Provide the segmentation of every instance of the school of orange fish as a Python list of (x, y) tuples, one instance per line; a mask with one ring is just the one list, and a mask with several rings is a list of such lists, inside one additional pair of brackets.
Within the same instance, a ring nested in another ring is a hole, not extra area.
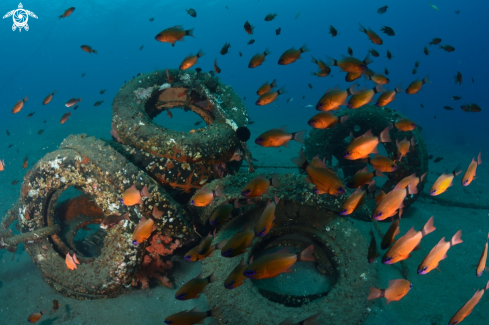
[[(389, 133), (393, 127), (405, 132), (414, 130), (417, 126), (413, 121), (403, 118), (387, 125), (379, 135), (375, 135), (370, 131), (351, 141), (344, 151), (344, 159), (365, 162), (373, 168), (372, 172), (366, 167), (359, 171), (348, 180), (346, 186), (355, 190), (344, 202), (339, 214), (345, 216), (354, 213), (365, 201), (370, 194), (376, 201), (377, 205), (372, 214), (372, 219), (380, 221), (392, 217), (392, 223), (381, 242), (381, 250), (388, 249), (381, 260), (383, 264), (393, 264), (409, 258), (424, 237), (435, 230), (433, 216), (419, 232), (412, 228), (404, 235), (395, 241), (399, 232), (404, 198), (417, 193), (417, 185), (425, 180), (425, 175), (412, 175), (403, 179), (388, 193), (377, 190), (374, 177), (383, 177), (397, 168), (396, 163), (415, 150), (414, 138), (397, 141), (397, 154), (393, 157), (379, 156), (377, 149), (379, 144), (391, 141)], [(378, 57), (379, 53), (374, 49), (369, 49), (366, 57), (362, 60), (353, 57), (353, 51), (348, 47), (349, 56), (338, 59), (327, 57), (327, 62), (311, 57), (320, 70), (311, 74), (320, 77), (325, 77), (331, 74), (331, 65), (346, 73), (345, 80), (351, 82), (362, 77), (377, 84), (371, 89), (359, 90), (355, 84), (345, 90), (336, 87), (327, 90), (317, 103), (316, 110), (321, 111), (310, 119), (308, 123), (313, 128), (326, 129), (345, 122), (349, 116), (339, 118), (332, 113), (343, 105), (350, 109), (358, 109), (373, 101), (374, 95), (379, 94), (375, 106), (384, 107), (393, 101), (397, 94), (404, 91), (399, 84), (394, 90), (384, 90), (383, 86), (390, 82), (389, 78), (368, 68), (373, 61), (369, 56)], [(275, 194), (275, 199), (268, 202), (254, 228), (241, 230), (231, 238), (212, 245), (215, 236), (210, 233), (195, 247), (186, 253), (184, 257), (187, 261), (201, 261), (219, 249), (223, 257), (234, 257), (244, 253), (252, 244), (254, 238), (265, 236), (273, 226), (278, 199)], [(285, 272), (292, 272), (292, 266), (298, 261), (314, 261), (312, 244), (299, 253), (291, 253), (287, 248), (250, 260), (248, 265), (243, 259), (224, 281), (226, 289), (236, 289), (247, 279), (268, 279)], [(313, 192), (318, 195), (326, 194), (338, 196), (346, 194), (345, 186), (333, 170), (317, 157), (308, 162), (301, 149), (298, 157), (291, 160), (308, 175), (306, 180), (314, 185)], [(448, 242), (444, 236), (419, 265), (417, 273), (423, 275), (436, 268), (452, 246), (462, 243), (460, 229)], [(305, 131), (289, 133), (282, 127), (267, 131), (257, 137), (255, 143), (264, 147), (286, 146), (291, 139), (303, 143)], [(387, 289), (371, 288), (368, 299), (385, 298), (387, 303), (400, 300), (409, 292), (412, 284), (404, 279), (391, 280)], [(194, 309), (169, 316), (163, 321), (167, 324), (198, 324), (208, 317), (222, 318), (220, 307), (204, 312)], [(219, 280), (212, 274), (206, 277), (200, 275), (180, 287), (174, 297), (179, 300), (197, 299), (208, 284)], [(280, 185), (277, 174), (269, 179), (260, 174), (241, 190), (242, 197), (250, 199), (261, 197), (271, 186), (278, 189)], [(275, 79), (270, 85), (267, 81), (257, 91), (256, 105), (263, 106), (274, 102), (278, 96), (286, 93), (285, 86), (275, 91), (277, 84)], [(164, 29), (155, 36), (155, 40), (173, 45), (187, 36), (193, 36), (194, 29), (185, 30), (181, 25)], [(134, 230), (132, 238), (133, 245), (139, 245), (148, 239), (156, 228), (153, 219), (143, 217)], [(238, 200), (218, 206), (210, 219), (210, 225), (217, 228), (229, 220), (234, 209), (239, 208)], [(197, 191), (191, 199), (191, 204), (197, 207), (207, 207), (215, 197), (225, 197), (224, 189), (219, 187), (212, 191), (206, 188)], [(484, 289), (478, 290), (470, 300), (455, 313), (448, 324), (457, 324), (470, 314), (489, 286), (489, 281)], [(434, 183), (429, 192), (432, 196), (441, 195), (452, 185), (455, 177), (462, 171), (457, 167), (452, 172), (442, 174)], [(128, 207), (143, 203), (143, 197), (151, 197), (146, 186), (139, 190), (133, 185), (122, 194), (121, 202)], [(282, 54), (278, 61), (279, 66), (291, 64), (300, 58), (302, 53), (310, 51), (305, 44), (297, 50), (293, 47)], [(461, 181), (463, 186), (469, 186), (476, 175), (476, 169), (482, 162), (480, 152), (477, 159), (473, 158)], [(115, 226), (122, 220), (129, 220), (128, 213), (122, 216), (114, 214), (105, 218), (100, 226), (105, 229)], [(190, 54), (181, 63), (179, 69), (186, 70), (195, 65), (205, 53), (201, 50), (195, 55)], [(248, 68), (258, 68), (272, 52), (267, 48), (264, 52), (255, 54), (249, 62)], [(410, 95), (417, 94), (424, 84), (431, 83), (427, 77), (411, 82), (405, 92)], [(360, 23), (360, 31), (366, 34), (373, 44), (383, 45), (381, 37), (370, 28), (365, 28)], [(485, 269), (488, 246), (487, 240), (476, 269), (476, 276), (480, 277)], [(367, 258), (370, 264), (379, 256), (374, 235), (371, 231), (371, 241)], [(66, 257), (66, 265), (71, 270), (76, 270), (79, 261), (68, 253)], [(13, 114), (19, 113), (29, 98), (26, 96), (15, 104), (12, 110)], [(480, 112), (482, 108), (473, 103), (460, 107), (467, 112)], [(29, 315), (28, 322), (34, 323), (40, 320), (45, 311)], [(317, 314), (303, 320), (300, 324), (316, 325)], [(254, 28), (247, 20), (243, 25), (246, 33), (253, 36)], [(70, 99), (64, 106), (72, 107), (82, 101), (82, 97)], [(71, 6), (58, 19), (67, 18), (74, 12), (75, 8)], [(389, 36), (396, 35), (392, 28), (385, 26), (380, 30)], [(88, 45), (82, 45), (81, 49), (88, 53), (99, 53)], [(53, 91), (43, 101), (43, 105), (49, 104), (57, 91)], [(449, 53), (455, 50), (453, 46), (447, 44), (438, 46)], [(227, 54), (231, 44), (227, 42), (220, 51), (221, 55)], [(328, 32), (335, 38), (339, 32), (331, 25)], [(65, 123), (71, 115), (70, 111), (62, 116), (60, 123)], [(455, 77), (455, 83), (462, 83), (462, 75), (459, 71)], [(152, 215), (157, 218), (162, 214), (155, 205)], [(192, 17), (197, 17), (197, 11), (188, 8), (187, 13)], [(428, 45), (436, 45), (442, 42), (440, 38), (434, 38)], [(278, 14), (268, 14), (264, 21), (272, 21)], [(378, 14), (386, 13), (388, 6), (377, 9)], [(221, 71), (215, 59), (214, 70), (218, 75)], [(5, 162), (0, 160), (0, 171), (4, 170)], [(28, 157), (23, 162), (23, 169), (28, 167)], [(280, 324), (293, 324), (289, 318)], [(424, 54), (429, 55), (428, 47), (424, 47)], [(420, 64), (416, 61), (413, 75)], [(387, 57), (391, 59), (392, 55), (387, 49)], [(59, 303), (54, 301), (53, 311)], [(281, 34), (278, 28), (275, 35)]]

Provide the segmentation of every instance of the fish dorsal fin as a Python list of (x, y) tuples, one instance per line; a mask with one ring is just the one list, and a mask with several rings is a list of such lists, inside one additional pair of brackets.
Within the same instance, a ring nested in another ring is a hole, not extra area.
[(370, 128), (366, 133), (356, 138), (355, 140), (365, 137), (373, 137), (372, 131)]
[(435, 247), (435, 248), (440, 246), (446, 243), (445, 241), (445, 237), (441, 238), (441, 239), (437, 244)]
[(339, 84), (335, 86), (331, 91), (340, 90), (341, 90), (341, 89), (339, 85)]
[(360, 170), (356, 172), (356, 174), (366, 172), (368, 172), (368, 166), (366, 166)]
[(290, 252), (289, 247), (284, 247), (282, 248), (278, 251), (274, 253), (270, 253), (272, 254), (276, 254), (279, 255), (279, 254), (281, 255), (286, 254), (290, 254)]
[(195, 307), (188, 312), (200, 312), (199, 306), (197, 306)]
[(142, 216), (139, 222), (139, 224), (140, 224), (144, 223), (148, 221), (149, 220), (145, 218), (147, 217)]
[(285, 132), (286, 132), (286, 125), (283, 126), (279, 128), (274, 129), (276, 130), (279, 130)]
[(309, 164), (314, 167), (317, 168), (322, 168), (322, 164), (324, 163), (320, 160), (319, 156), (315, 156), (311, 161)]
[(404, 236), (406, 237), (412, 235), (414, 235), (416, 232), (413, 226)]
[(362, 190), (363, 192), (362, 187), (359, 187), (352, 193), (352, 195), (359, 194)]

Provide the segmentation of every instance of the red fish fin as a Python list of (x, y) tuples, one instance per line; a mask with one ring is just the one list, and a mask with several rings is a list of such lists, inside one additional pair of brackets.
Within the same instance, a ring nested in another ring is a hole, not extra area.
[(365, 132), (366, 133), (356, 138), (355, 139), (355, 140), (365, 137), (373, 137), (372, 131), (370, 128), (369, 130)]
[(304, 139), (304, 137), (306, 130), (301, 130), (303, 131), (297, 131), (299, 132), (292, 133), (292, 139), (297, 141), (301, 143), (303, 143)]
[(403, 212), (403, 208), (399, 208), (398, 210), (399, 218), (401, 218)]
[(284, 269), (284, 273), (293, 273), (293, 265), (289, 266), (285, 271)]
[(423, 182), (425, 180), (427, 173), (426, 171), (423, 175), (421, 175), (419, 183), (420, 181), (420, 183)]
[(383, 297), (385, 294), (385, 290), (379, 289), (374, 287), (370, 287), (370, 293), (367, 299), (369, 300), (376, 299)]
[(80, 263), (77, 258), (75, 253), (74, 255), (73, 253), (73, 257), (72, 258), (74, 262), (75, 263), (79, 265)]
[(283, 126), (279, 128), (274, 129), (276, 130), (279, 130), (285, 132), (286, 132), (286, 125)]
[(463, 242), (461, 238), (462, 232), (462, 230), (459, 230), (452, 238), (450, 242), (450, 244), (451, 246), (462, 243)]
[(408, 194), (417, 194), (417, 185), (419, 182), (419, 181), (415, 175), (414, 173), (412, 179), (407, 188), (408, 190)]
[(376, 147), (369, 153), (374, 154), (378, 154), (379, 152), (377, 147)]
[(218, 281), (218, 278), (214, 276), (214, 272), (212, 273), (208, 276), (208, 280), (210, 284), (211, 283)]
[(143, 196), (148, 198), (152, 197), (151, 196), (148, 190), (147, 185), (145, 185), (141, 191), (141, 196)]
[(200, 312), (200, 310), (198, 306), (194, 307), (194, 308), (189, 311), (191, 312)]
[(382, 131), (380, 135), (379, 140), (381, 143), (390, 142), (391, 142), (391, 139), (389, 135), (390, 127), (391, 126), (388, 126)]
[(417, 232), (413, 229), (415, 228), (413, 227), (404, 235), (406, 236), (411, 235)]
[(291, 161), (299, 167), (301, 167), (302, 168), (306, 161), (304, 154), (302, 149), (301, 148), (299, 155), (299, 157), (292, 158)]
[(315, 261), (315, 259), (313, 255), (312, 254), (314, 249), (314, 245), (310, 245), (300, 253), (299, 260), (302, 261)]
[(343, 124), (349, 119), (349, 115), (344, 115), (346, 116), (342, 116), (339, 120), (339, 123), (342, 124)]
[(219, 185), (214, 191), (214, 196), (220, 197), (224, 197), (225, 196), (224, 193), (222, 185)]
[(355, 173), (357, 174), (361, 172), (368, 172), (368, 168), (366, 165), (365, 167)]
[(434, 226), (434, 217), (432, 216), (425, 225), (422, 230), (423, 237), (430, 233), (437, 229)]
[(280, 145), (281, 146), (287, 148), (289, 148), (288, 141)]
[[(376, 177), (387, 177), (386, 175), (381, 172), (377, 170), (374, 170), (373, 172), (373, 176)], [(367, 168), (366, 166), (365, 168)], [(368, 169), (367, 170), (368, 172)]]

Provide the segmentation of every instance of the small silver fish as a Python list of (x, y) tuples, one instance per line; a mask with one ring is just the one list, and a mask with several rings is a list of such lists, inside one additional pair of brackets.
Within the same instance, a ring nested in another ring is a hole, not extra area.
[(306, 108), (313, 107), (313, 105), (309, 104), (308, 105), (304, 105), (303, 108)]
[(287, 103), (289, 103), (293, 101), (295, 99), (293, 98), (289, 98), (288, 100), (287, 98)]

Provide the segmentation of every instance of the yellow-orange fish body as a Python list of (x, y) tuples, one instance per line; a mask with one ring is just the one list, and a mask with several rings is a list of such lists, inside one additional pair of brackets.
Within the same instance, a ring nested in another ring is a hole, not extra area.
[(476, 176), (476, 172), (477, 166), (481, 164), (482, 163), (481, 156), (481, 151), (478, 156), (477, 161), (473, 158), (471, 162), (462, 179), (462, 185), (464, 186), (468, 186)]
[(389, 78), (381, 74), (375, 74), (371, 76), (370, 76), (369, 80), (371, 80), (375, 83), (377, 84), (384, 85), (390, 82)]
[(345, 72), (356, 73), (362, 73), (369, 68), (366, 66), (372, 62), (368, 54), (367, 57), (362, 61), (353, 57), (343, 57), (342, 59), (338, 60), (333, 59), (328, 57), (328, 65), (338, 66), (339, 68)]
[(331, 127), (338, 123), (342, 123), (343, 124), (347, 120), (349, 116), (347, 115), (343, 116), (339, 118), (333, 114), (329, 112), (325, 111), (327, 112), (321, 112), (313, 116), (308, 122), (309, 125), (314, 128), (319, 129), (326, 129)]
[(489, 235), (488, 233), (488, 237), (487, 237), (485, 246), (483, 250), (478, 264), (476, 269), (476, 273), (477, 277), (480, 277), (487, 268), (486, 266), (488, 247)]
[(136, 246), (142, 243), (147, 239), (149, 238), (151, 234), (155, 229), (154, 220), (151, 218), (147, 219), (143, 217), (142, 218), (138, 224), (135, 228), (133, 232), (132, 239), (132, 243)]
[(449, 325), (453, 325), (458, 324), (464, 320), (473, 310), (474, 308), (479, 302), (483, 295), (489, 288), (489, 281), (484, 288), (480, 290), (477, 290), (471, 299), (463, 306), (456, 313), (449, 321)]
[(214, 197), (224, 197), (223, 187), (219, 185), (215, 190), (211, 190), (207, 188), (203, 188), (199, 190), (192, 196), (191, 200), (191, 204), (194, 206), (200, 207), (204, 207), (210, 204), (212, 201)]
[(254, 279), (266, 279), (275, 277), (282, 273), (292, 271), (292, 266), (298, 261), (314, 261), (314, 257), (311, 255), (314, 248), (312, 244), (299, 254), (289, 253), (288, 248), (286, 247), (277, 252), (265, 255), (260, 257), (247, 266), (243, 272), (244, 276)]
[(441, 194), (445, 192), (449, 187), (453, 185), (453, 179), (462, 172), (457, 167), (453, 172), (449, 173), (445, 173), (439, 176), (439, 177), (432, 186), (430, 190), (430, 195), (432, 196), (436, 196)]
[(379, 45), (382, 45), (383, 43), (382, 39), (370, 28), (368, 30), (365, 28), (360, 24), (360, 31), (365, 33), (368, 36), (372, 43)]
[(203, 324), (205, 318), (210, 317), (214, 317), (218, 319), (222, 319), (222, 315), (220, 310), (220, 306), (205, 312), (200, 312), (198, 306), (189, 311), (183, 311), (169, 316), (165, 318), (164, 323), (174, 325), (184, 325)]
[(206, 253), (202, 255), (198, 254), (198, 251), (199, 245), (196, 246), (187, 252), (184, 256), (185, 260), (193, 262), (203, 260), (210, 255), (216, 250), (218, 245), (217, 244), (215, 245), (211, 245)]
[(393, 190), (386, 195), (380, 202), (375, 209), (372, 214), (372, 218), (377, 221), (384, 220), (390, 217), (395, 215), (403, 206), (403, 202), (406, 197), (407, 193), (406, 189), (399, 189), (397, 190)]
[(417, 125), (412, 121), (406, 118), (404, 118), (397, 120), (394, 124), (396, 128), (402, 131), (411, 131), (415, 129)]
[(134, 183), (131, 187), (126, 190), (125, 191), (122, 195), (121, 202), (122, 203), (127, 206), (132, 206), (138, 204), (142, 205), (143, 204), (142, 197), (150, 197), (150, 195), (148, 191), (146, 184), (140, 192), (136, 187)]
[(28, 99), (28, 98), (26, 95), (25, 98), (23, 100), (19, 100), (14, 106), (12, 110), (12, 113), (15, 114), (21, 111), (21, 110), (24, 106), (24, 104)]
[(348, 82), (352, 82), (360, 78), (362, 78), (361, 77), (363, 73), (357, 73), (347, 72), (347, 73), (345, 77), (345, 81)]
[(350, 97), (347, 107), (351, 109), (356, 109), (361, 107), (365, 105), (370, 102), (377, 92), (378, 93), (382, 91), (382, 85), (378, 85), (372, 89), (363, 90), (359, 93), (354, 95)]
[(279, 66), (280, 65), (285, 65), (290, 64), (294, 62), (298, 59), (300, 58), (301, 53), (303, 53), (309, 50), (306, 45), (305, 43), (300, 49), (298, 49), (292, 48), (284, 52), (280, 57), (278, 61)]
[[(377, 152), (377, 146), (381, 141), (380, 137), (373, 136), (373, 135), (370, 129), (366, 133), (352, 141), (348, 146), (343, 156), (345, 159), (352, 160), (367, 158), (369, 154)], [(383, 130), (384, 136), (385, 134)]]
[(271, 103), (275, 101), (279, 95), (286, 93), (285, 87), (283, 87), (276, 91), (273, 91), (271, 90), (265, 93), (258, 98), (255, 104), (259, 106), (263, 106)]
[(52, 91), (54, 92), (45, 97), (45, 99), (44, 99), (42, 104), (45, 105), (49, 103), (52, 99), (56, 92), (57, 91)]
[(244, 263), (244, 259), (242, 259), (240, 264), (237, 265), (224, 281), (224, 287), (227, 289), (234, 289), (242, 285), (245, 280), (249, 278), (245, 276), (244, 277), (243, 273), (247, 266), (249, 266)]
[(386, 300), (386, 304), (388, 304), (392, 301), (398, 301), (404, 297), (411, 289), (412, 285), (408, 280), (402, 279), (396, 280), (389, 280), (389, 285), (387, 289), (379, 289), (372, 287), (370, 289), (370, 293), (367, 299), (370, 300), (384, 297)]
[(380, 172), (375, 170), (372, 172), (368, 172), (368, 167), (365, 167), (361, 170), (360, 170), (351, 177), (347, 183), (346, 186), (350, 188), (357, 188), (369, 183), (372, 179), (374, 177), (387, 177), (382, 173)]
[(438, 267), (439, 262), (447, 257), (446, 253), (453, 245), (459, 244), (463, 242), (461, 239), (462, 232), (460, 229), (452, 238), (449, 242), (445, 242), (445, 236), (439, 242), (430, 252), (423, 260), (418, 267), (417, 274), (425, 274), (429, 273), (433, 269)]
[(381, 249), (384, 250), (388, 248), (395, 240), (395, 236), (399, 234), (400, 232), (400, 226), (399, 228), (400, 219), (397, 219), (391, 223), (391, 225), (388, 230), (385, 234), (382, 240), (381, 245)]
[(408, 141), (407, 138), (404, 138), (400, 143), (397, 139), (396, 142), (396, 144), (398, 152), (398, 158), (399, 162), (403, 157), (407, 155), (413, 145), (414, 141), (414, 138), (411, 138), (411, 141)]
[(96, 50), (92, 49), (92, 47), (88, 45), (83, 45), (82, 44), (81, 49), (84, 51), (91, 54), (92, 53), (98, 54), (98, 52)]
[(208, 284), (216, 281), (217, 280), (212, 274), (205, 278), (202, 277), (202, 274), (199, 274), (196, 278), (192, 279), (179, 288), (175, 294), (175, 299), (180, 300), (187, 300), (194, 299), (198, 298)]
[(228, 240), (221, 250), (221, 255), (224, 257), (234, 257), (244, 253), (248, 247), (250, 247), (252, 241), (255, 236), (255, 229), (249, 229), (247, 230), (243, 230), (237, 233), (232, 237)]
[(208, 251), (214, 238), (214, 236), (213, 235), (209, 233), (207, 237), (204, 237), (198, 247), (197, 253), (200, 255), (205, 255)]
[(329, 75), (331, 73), (331, 69), (326, 63), (321, 60), (315, 59), (312, 55), (312, 62), (318, 65), (319, 69), (324, 73), (321, 77)]
[(271, 53), (267, 47), (265, 51), (265, 52), (256, 54), (251, 58), (249, 63), (248, 66), (250, 68), (255, 68), (261, 65), (265, 61), (265, 57)]
[(412, 228), (403, 236), (396, 241), (389, 249), (385, 254), (382, 259), (382, 264), (393, 264), (406, 259), (410, 257), (410, 253), (418, 246), (422, 238), (436, 229), (433, 225), (433, 217), (431, 217), (425, 225), (422, 230), (416, 231)]
[(395, 99), (396, 94), (403, 91), (400, 84), (393, 90), (387, 91), (386, 91), (380, 94), (380, 95), (377, 99), (376, 106), (379, 107), (383, 107), (387, 105)]
[(411, 83), (406, 90), (406, 93), (409, 94), (417, 94), (422, 87), (425, 83), (429, 83), (432, 82), (428, 80), (428, 74), (424, 79), (420, 80), (416, 80)]
[(192, 36), (193, 38), (193, 30), (195, 29), (184, 30), (182, 26), (175, 26), (166, 29), (157, 34), (155, 37), (156, 40), (162, 42), (166, 42), (172, 44), (173, 47), (175, 43), (177, 41), (183, 41), (184, 36)]
[(225, 223), (231, 216), (233, 209), (234, 208), (232, 204), (222, 204), (217, 208), (209, 219), (209, 224), (216, 227), (221, 225)]
[(60, 124), (64, 124), (69, 118), (71, 116), (71, 112), (63, 114), (62, 118), (60, 120)]
[(75, 9), (75, 7), (71, 7), (67, 9), (66, 9), (63, 14), (58, 17), (59, 19), (64, 18), (65, 18), (71, 15)]
[(302, 131), (291, 133), (286, 132), (286, 126), (276, 129), (269, 130), (259, 136), (255, 141), (255, 143), (263, 147), (277, 147), (281, 146), (288, 147), (288, 142), (291, 140), (295, 140), (301, 143), (303, 142), (303, 138), (305, 131)]
[(241, 191), (242, 195), (248, 198), (258, 197), (264, 194), (268, 189), (270, 185), (271, 185), (277, 188), (279, 185), (278, 174), (276, 174), (270, 179), (265, 178), (264, 174), (261, 174), (248, 183)]
[(268, 234), (273, 225), (273, 222), (275, 218), (275, 214), (276, 206), (278, 203), (278, 199), (275, 195), (275, 199), (273, 202), (269, 201), (258, 221), (254, 229), (256, 237), (262, 237)]
[(196, 63), (197, 65), (198, 58), (202, 57), (205, 53), (201, 50), (195, 55), (193, 55), (191, 54), (185, 58), (182, 62), (179, 67), (179, 70), (186, 70), (195, 65)]
[(377, 156), (373, 158), (368, 158), (368, 163), (371, 164), (374, 169), (381, 172), (391, 172), (396, 171), (398, 167), (395, 162), (391, 159), (387, 157), (383, 156)]
[(356, 189), (356, 191), (351, 194), (343, 204), (340, 210), (340, 215), (349, 215), (353, 213), (355, 211), (364, 203), (367, 192), (360, 187)]
[(276, 80), (272, 80), (274, 81), (270, 84), (267, 82), (264, 83), (257, 91), (257, 95), (261, 96), (262, 95), (269, 91), (273, 88), (275, 88), (277, 87), (276, 82)]
[(44, 313), (46, 312), (42, 311), (40, 312), (33, 313), (29, 315), (27, 321), (30, 323), (34, 323), (38, 322), (41, 318)]
[(356, 83), (346, 90), (342, 90), (337, 86), (331, 90), (329, 90), (321, 97), (316, 106), (316, 110), (323, 111), (337, 110), (340, 105), (344, 105), (348, 96), (359, 93), (356, 87)]

